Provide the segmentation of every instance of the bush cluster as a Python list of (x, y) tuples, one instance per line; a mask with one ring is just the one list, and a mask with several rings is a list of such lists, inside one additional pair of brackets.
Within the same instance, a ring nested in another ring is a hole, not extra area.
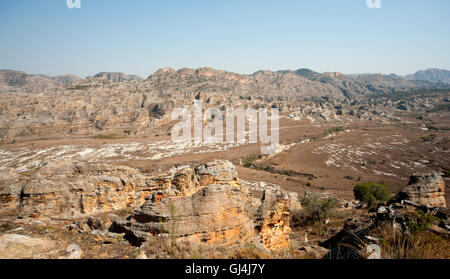
[(362, 202), (368, 203), (369, 207), (373, 207), (377, 205), (378, 202), (385, 201), (389, 201), (391, 197), (391, 193), (388, 187), (383, 183), (379, 183), (367, 182), (356, 185), (353, 191), (354, 191), (355, 200), (356, 199)]
[(304, 196), (300, 200), (303, 210), (306, 223), (316, 223), (314, 222), (322, 223), (332, 214), (334, 209), (340, 206), (340, 201), (338, 198), (331, 196), (324, 196), (317, 193), (310, 192), (306, 192)]

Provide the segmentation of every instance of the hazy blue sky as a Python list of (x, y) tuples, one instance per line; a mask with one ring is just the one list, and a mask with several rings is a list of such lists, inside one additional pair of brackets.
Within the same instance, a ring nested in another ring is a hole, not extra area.
[(145, 77), (162, 67), (171, 67), (177, 69), (185, 67), (195, 68), (205, 66), (242, 73), (251, 73), (261, 69), (273, 70), (307, 68), (319, 71), (337, 71), (347, 73), (375, 72), (405, 74), (431, 67), (450, 69), (450, 0), (381, 0), (382, 9), (368, 9), (365, 0), (207, 0), (82, 0), (82, 9), (68, 9), (65, 0), (0, 0), (0, 68), (21, 70), (31, 73), (41, 73), (49, 75), (72, 73), (82, 76), (91, 75), (101, 71), (118, 71), (137, 74)]

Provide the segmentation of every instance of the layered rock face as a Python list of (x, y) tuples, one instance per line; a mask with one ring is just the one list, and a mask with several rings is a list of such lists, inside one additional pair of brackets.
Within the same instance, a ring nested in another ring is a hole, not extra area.
[(89, 164), (67, 161), (55, 161), (44, 163), (35, 170), (24, 174), (19, 173), (11, 168), (0, 172), (0, 208), (18, 210), (20, 218), (31, 218), (74, 219), (126, 208), (136, 208), (130, 217), (122, 221), (114, 221), (114, 230), (125, 233), (137, 243), (141, 243), (156, 235), (167, 235), (216, 245), (220, 247), (230, 247), (244, 242), (259, 243), (270, 249), (280, 249), (287, 248), (289, 244), (291, 205), (291, 195), (277, 188), (272, 187), (263, 189), (263, 197), (259, 199), (252, 196), (248, 187), (239, 181), (234, 165), (228, 161), (217, 160), (204, 164), (199, 164), (194, 167), (184, 166), (171, 169), (169, 173), (154, 177), (148, 176), (133, 168), (103, 164)]
[(20, 174), (10, 169), (0, 172), (0, 208), (19, 209), (21, 217), (37, 217), (44, 216), (54, 218), (73, 218), (81, 216), (142, 205), (146, 196), (150, 195), (153, 191), (167, 187), (166, 181), (161, 178), (154, 178), (145, 176), (135, 169), (122, 166), (116, 166), (104, 164), (91, 165), (67, 161), (56, 161), (45, 163), (32, 173)]
[(209, 243), (220, 243), (226, 245), (237, 244), (239, 240), (247, 239), (252, 233), (252, 221), (249, 217), (245, 215), (245, 203), (246, 199), (244, 194), (237, 186), (212, 184), (207, 186), (190, 196), (179, 197), (175, 196), (170, 196), (165, 193), (156, 193), (139, 209), (135, 210), (130, 220), (122, 224), (125, 232), (137, 238), (139, 243), (154, 235), (169, 234), (178, 237), (184, 237)]
[(267, 249), (282, 249), (288, 247), (290, 229), (289, 222), (291, 213), (289, 196), (280, 190), (266, 189), (262, 199), (253, 198), (247, 188), (239, 183), (234, 165), (227, 161), (215, 161), (206, 164), (197, 166), (192, 170), (188, 167), (178, 170), (171, 188), (153, 193), (151, 197), (125, 221), (116, 224), (119, 232), (124, 232), (139, 244), (154, 236), (163, 234), (229, 247), (244, 242), (253, 242), (262, 243)]
[(445, 192), (445, 184), (440, 174), (432, 173), (419, 173), (411, 176), (408, 185), (399, 192), (397, 199), (407, 200), (429, 207), (446, 207)]

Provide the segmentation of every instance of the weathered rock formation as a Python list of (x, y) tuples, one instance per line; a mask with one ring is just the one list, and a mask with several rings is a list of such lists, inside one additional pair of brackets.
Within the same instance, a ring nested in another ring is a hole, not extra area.
[(288, 236), (290, 232), (290, 228), (289, 224), (291, 215), (289, 195), (282, 191), (276, 191), (266, 190), (261, 201), (261, 204), (258, 208), (257, 213), (255, 216), (257, 233), (259, 233), (265, 246), (266, 247), (274, 249), (281, 248), (287, 248), (289, 241)]
[(442, 178), (439, 174), (433, 173), (426, 174), (424, 173), (419, 173), (411, 176), (408, 185), (401, 190), (395, 198), (397, 200), (408, 200), (424, 206), (431, 207), (446, 207), (445, 192), (445, 184)]
[[(136, 76), (120, 73), (104, 72), (82, 79), (72, 75), (49, 77), (41, 75), (30, 75), (19, 71), (0, 70), (0, 142), (9, 143), (16, 139), (30, 139), (67, 136), (67, 135), (90, 136), (102, 133), (112, 133), (125, 136), (136, 135), (146, 135), (162, 126), (165, 121), (170, 121), (170, 112), (177, 107), (183, 107), (191, 105), (194, 98), (201, 98), (206, 106), (255, 107), (278, 107), (282, 113), (296, 119), (311, 117), (319, 122), (345, 118), (373, 119), (378, 118), (392, 118), (398, 104), (385, 105), (389, 99), (381, 96), (374, 100), (362, 96), (374, 93), (388, 93), (395, 90), (440, 88), (442, 84), (438, 85), (423, 81), (411, 81), (397, 77), (377, 75), (354, 77), (330, 73), (318, 74), (308, 70), (271, 72), (272, 71), (259, 71), (251, 75), (243, 75), (206, 68), (199, 69), (161, 69), (144, 80)], [(419, 96), (404, 97), (404, 107), (413, 108), (417, 112), (431, 109), (441, 102), (443, 98), (426, 94), (426, 96)]]
[(91, 165), (67, 161), (53, 161), (44, 164), (37, 169), (25, 174), (20, 174), (10, 169), (0, 172), (0, 208), (19, 209), (21, 217), (35, 217), (44, 216), (54, 218), (70, 218), (142, 205), (146, 197), (156, 190), (166, 188), (169, 184), (162, 178), (154, 178), (143, 175), (138, 170), (122, 166), (116, 166), (104, 164)]
[[(291, 200), (292, 195), (274, 187), (265, 188), (261, 200), (252, 196), (249, 189), (239, 181), (235, 167), (231, 162), (218, 160), (193, 167), (185, 166), (171, 169), (169, 173), (154, 177), (148, 176), (133, 168), (103, 164), (90, 164), (62, 160), (44, 163), (35, 170), (21, 174), (10, 168), (0, 172), (0, 208), (17, 210), (20, 218), (33, 218), (72, 219), (127, 208), (137, 208), (129, 218), (123, 221), (114, 220), (113, 229), (124, 233), (136, 242), (140, 243), (155, 235), (169, 235), (228, 247), (245, 242), (262, 243), (267, 249), (280, 249), (288, 247), (290, 230)], [(103, 227), (91, 216), (87, 223), (92, 227)]]
[(290, 229), (289, 222), (291, 216), (289, 195), (279, 190), (266, 189), (262, 199), (253, 198), (246, 187), (240, 184), (234, 167), (229, 161), (215, 161), (206, 164), (197, 166), (193, 169), (187, 167), (177, 170), (171, 187), (165, 190), (154, 192), (141, 208), (135, 210), (126, 221), (116, 224), (118, 231), (124, 232), (138, 244), (156, 235), (166, 234), (175, 237), (181, 237), (228, 247), (244, 242), (258, 242), (270, 249), (280, 249), (288, 247)]

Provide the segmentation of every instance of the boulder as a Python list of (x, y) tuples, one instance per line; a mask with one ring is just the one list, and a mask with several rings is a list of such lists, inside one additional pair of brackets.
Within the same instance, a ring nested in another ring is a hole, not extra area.
[(167, 188), (171, 183), (167, 177), (149, 177), (132, 168), (105, 164), (91, 164), (59, 160), (43, 163), (31, 174), (23, 174), (11, 173), (9, 177), (0, 174), (0, 205), (4, 208), (11, 208), (20, 210), (20, 218), (38, 218), (42, 216), (57, 218), (75, 218), (105, 212), (140, 206), (145, 202), (145, 198), (150, 195), (153, 191)]
[(409, 200), (422, 206), (431, 207), (446, 207), (445, 192), (445, 185), (444, 181), (440, 175), (435, 173), (418, 173), (412, 175), (409, 182), (407, 186), (402, 189), (394, 199), (395, 200)]

